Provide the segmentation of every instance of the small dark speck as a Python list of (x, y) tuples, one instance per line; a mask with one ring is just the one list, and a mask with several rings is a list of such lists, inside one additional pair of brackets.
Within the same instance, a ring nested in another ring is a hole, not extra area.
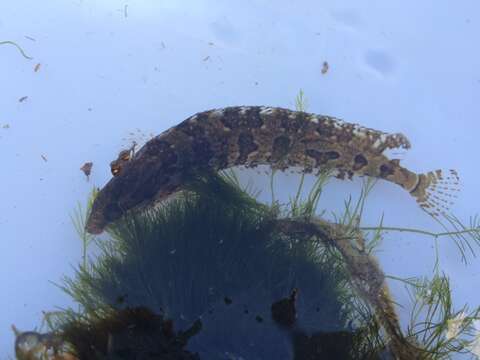
[(255, 318), (257, 322), (262, 323), (263, 322), (263, 318), (259, 315), (258, 314)]
[(128, 294), (123, 294), (125, 295), (121, 295), (117, 296), (116, 301), (116, 302), (120, 304), (125, 302), (125, 301), (128, 296)]
[(90, 112), (92, 111), (92, 108), (90, 108), (86, 109)]
[(253, 83), (257, 86), (259, 83), (256, 81)]
[(210, 56), (206, 56), (206, 57), (202, 59), (202, 61), (206, 61), (210, 59)]
[(42, 154), (41, 157), (46, 163), (48, 160), (46, 156)]
[(320, 310), (320, 308), (318, 306), (316, 309), (316, 312), (319, 312)]
[(23, 102), (28, 99), (28, 96), (24, 96), (20, 98), (19, 99), (18, 101), (20, 102)]
[(324, 74), (326, 74), (327, 73), (329, 69), (329, 65), (327, 61), (324, 61), (322, 65), (321, 73)]
[(212, 42), (209, 42), (208, 45), (212, 46), (216, 45)]
[(225, 304), (228, 305), (232, 304), (232, 299), (228, 298), (230, 297), (225, 297), (224, 300)]
[(1, 127), (4, 129), (9, 129), (10, 127), (10, 125), (9, 124), (5, 124)]

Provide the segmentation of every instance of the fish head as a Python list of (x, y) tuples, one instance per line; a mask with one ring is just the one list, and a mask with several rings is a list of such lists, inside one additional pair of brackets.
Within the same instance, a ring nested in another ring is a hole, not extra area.
[(142, 156), (138, 156), (127, 162), (123, 163), (121, 169), (98, 193), (93, 203), (86, 225), (86, 229), (89, 233), (98, 234), (102, 232), (107, 225), (118, 220), (126, 213), (132, 211), (152, 207), (156, 203), (179, 189), (182, 182), (182, 178), (181, 173), (175, 165), (170, 154), (166, 157), (163, 153), (151, 154), (145, 151)]

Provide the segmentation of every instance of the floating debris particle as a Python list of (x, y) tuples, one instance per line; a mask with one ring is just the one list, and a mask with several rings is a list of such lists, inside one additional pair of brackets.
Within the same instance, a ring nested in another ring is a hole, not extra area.
[(233, 303), (231, 302), (233, 302), (231, 298), (227, 297), (224, 297), (224, 301), (226, 305), (229, 305)]
[(263, 318), (259, 315), (258, 314), (255, 318), (256, 321), (260, 323), (264, 322), (263, 321)]
[(128, 5), (127, 3), (124, 7), (124, 17), (127, 18), (128, 16)]
[(41, 66), (41, 63), (37, 63), (34, 68), (34, 72), (38, 72)]
[(322, 74), (326, 74), (327, 73), (329, 69), (329, 65), (327, 61), (324, 61), (322, 67), (321, 72)]
[(93, 165), (93, 162), (85, 162), (80, 169), (85, 175), (87, 177), (87, 181), (89, 180), (89, 176), (90, 176)]
[(48, 161), (47, 157), (45, 155), (41, 154), (41, 158), (46, 162)]
[(19, 103), (26, 101), (28, 98), (28, 96), (24, 96), (20, 98), (19, 99), (18, 101), (21, 102)]
[(166, 47), (164, 42), (162, 40), (161, 45), (164, 50)]
[(90, 113), (92, 110), (92, 108), (90, 107), (87, 109)]
[(291, 327), (295, 324), (296, 318), (296, 302), (298, 293), (298, 289), (293, 289), (291, 295), (287, 298), (285, 298), (273, 303), (271, 307), (271, 312), (273, 320), (278, 324), (282, 326)]
[(208, 45), (212, 46), (216, 45), (212, 42), (208, 42)]
[(0, 45), (4, 45), (7, 44), (15, 46), (19, 51), (23, 57), (29, 60), (32, 60), (33, 58), (27, 55), (21, 47), (16, 43), (12, 41), (0, 41)]
[(10, 125), (9, 124), (5, 124), (1, 127), (4, 129), (9, 129), (10, 127)]
[(36, 41), (36, 39), (33, 39), (35, 38), (29, 36), (25, 36), (25, 38), (31, 41)]
[(202, 61), (206, 61), (210, 59), (210, 56), (206, 56), (206, 57), (202, 59)]
[(256, 86), (258, 86), (259, 82), (258, 84), (258, 81), (255, 81), (254, 84)]
[(129, 135), (123, 138), (122, 137), (122, 142), (126, 145), (122, 145), (123, 148), (131, 149), (135, 149), (135, 147), (140, 147), (148, 141), (154, 138), (155, 134), (152, 133), (148, 134), (139, 129), (136, 129), (136, 132), (132, 131), (127, 134)]

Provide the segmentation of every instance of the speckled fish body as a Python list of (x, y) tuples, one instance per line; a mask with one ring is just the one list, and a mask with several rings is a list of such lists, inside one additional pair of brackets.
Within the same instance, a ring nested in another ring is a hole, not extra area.
[(439, 170), (423, 174), (417, 174), (401, 166), (398, 159), (390, 159), (383, 153), (386, 149), (401, 148), (408, 149), (411, 143), (401, 134), (389, 134), (350, 123), (328, 116), (323, 116), (274, 107), (242, 106), (205, 111), (194, 115), (147, 142), (131, 160), (125, 163), (120, 173), (109, 181), (97, 196), (87, 223), (87, 230), (92, 233), (100, 233), (110, 223), (118, 219), (127, 211), (152, 205), (181, 189), (188, 174), (198, 170), (220, 170), (237, 166), (253, 167), (259, 165), (268, 165), (281, 170), (291, 167), (296, 167), (307, 173), (327, 168), (335, 170), (339, 178), (350, 177), (354, 174), (384, 179), (399, 185), (411, 194), (426, 211), (434, 215), (446, 210), (458, 182), (458, 176), (453, 169), (446, 176)]

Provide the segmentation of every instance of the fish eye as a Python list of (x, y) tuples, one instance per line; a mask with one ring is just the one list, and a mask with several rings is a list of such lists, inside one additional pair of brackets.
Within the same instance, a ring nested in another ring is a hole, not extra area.
[(129, 161), (131, 157), (130, 150), (125, 150), (121, 152), (120, 151), (119, 158), (120, 160), (125, 161)]
[(379, 168), (380, 172), (380, 177), (384, 178), (390, 175), (392, 175), (394, 174), (394, 170), (390, 165), (386, 164), (382, 164)]

